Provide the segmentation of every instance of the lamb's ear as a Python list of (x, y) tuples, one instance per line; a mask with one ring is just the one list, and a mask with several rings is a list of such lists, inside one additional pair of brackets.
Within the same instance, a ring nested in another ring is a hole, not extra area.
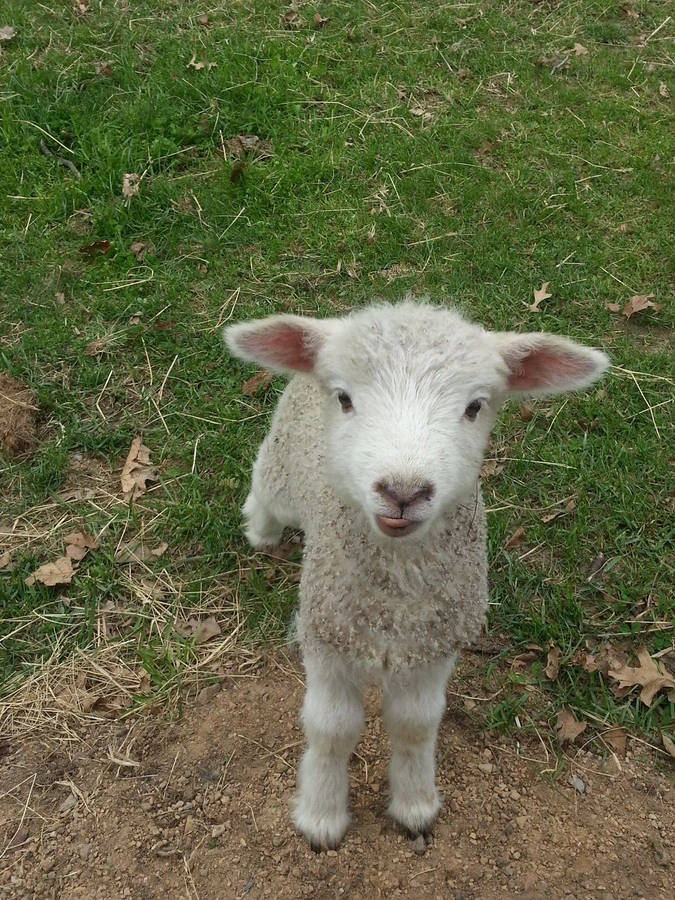
[(609, 359), (603, 352), (577, 343), (567, 338), (544, 333), (528, 333), (522, 334), (507, 332), (496, 334), (499, 351), (508, 369), (507, 382), (508, 390), (514, 393), (552, 394), (585, 388), (598, 380), (609, 365)]
[(313, 371), (318, 352), (328, 336), (334, 332), (336, 325), (335, 320), (319, 320), (291, 315), (277, 315), (260, 320), (241, 323), (226, 327), (224, 331), (224, 339), (233, 355), (258, 364), (266, 368), (282, 372), (295, 371), (308, 373)]

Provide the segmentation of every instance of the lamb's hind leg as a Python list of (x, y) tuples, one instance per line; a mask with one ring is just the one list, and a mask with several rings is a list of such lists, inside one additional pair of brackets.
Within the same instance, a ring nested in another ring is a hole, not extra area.
[(437, 732), (445, 707), (445, 685), (457, 657), (452, 657), (415, 669), (404, 675), (394, 677), (385, 685), (383, 699), (384, 720), (392, 743), (392, 757), (390, 767), (390, 803), (387, 814), (413, 834), (428, 832), (441, 806), (435, 782), (435, 751)]
[(298, 771), (298, 791), (294, 802), (293, 819), (296, 826), (306, 837), (313, 849), (333, 848), (340, 842), (349, 823), (348, 800), (348, 762), (363, 727), (364, 717), (362, 694), (343, 668), (319, 657), (306, 655), (305, 664), (307, 682), (301, 718), (308, 743)]

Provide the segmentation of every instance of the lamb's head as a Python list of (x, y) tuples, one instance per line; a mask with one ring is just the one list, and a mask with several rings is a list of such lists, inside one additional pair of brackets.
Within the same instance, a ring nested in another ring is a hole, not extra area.
[(322, 320), (282, 315), (226, 328), (226, 342), (235, 355), (278, 371), (306, 373), (314, 379), (323, 397), (327, 465), (331, 483), (343, 500), (363, 513), (377, 535), (384, 540), (421, 537), (446, 510), (466, 500), (473, 493), (498, 407), (510, 393), (549, 394), (586, 387), (599, 378), (609, 362), (604, 354), (561, 337), (540, 333), (521, 334), (488, 332), (453, 311), (408, 301), (395, 306), (374, 305), (343, 318)]

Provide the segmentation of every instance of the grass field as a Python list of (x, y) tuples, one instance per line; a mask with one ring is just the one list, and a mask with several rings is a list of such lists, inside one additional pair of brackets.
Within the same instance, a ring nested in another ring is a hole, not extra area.
[[(653, 742), (672, 724), (673, 706), (661, 692), (649, 708), (633, 693), (617, 698), (601, 675), (578, 666), (578, 651), (602, 646), (665, 652), (673, 643), (672, 510), (667, 501), (669, 425), (673, 386), (668, 246), (672, 246), (673, 22), (660, 2), (324, 3), (68, 2), (34, 3), (6, 0), (2, 15), (17, 33), (0, 44), (0, 160), (2, 269), (0, 367), (31, 386), (39, 406), (39, 443), (27, 459), (4, 458), (0, 474), (2, 545), (12, 562), (0, 571), (0, 672), (12, 728), (31, 727), (59, 705), (59, 671), (100, 699), (118, 682), (124, 707), (177, 696), (182, 682), (196, 672), (216, 674), (234, 647), (283, 637), (297, 587), (297, 558), (284, 563), (251, 554), (240, 533), (239, 512), (253, 455), (283, 382), (242, 387), (255, 371), (227, 358), (219, 336), (223, 322), (280, 311), (333, 316), (377, 298), (427, 293), (439, 304), (453, 303), (492, 328), (549, 329), (605, 348), (615, 365), (605, 382), (586, 394), (507, 409), (495, 435), (484, 493), (491, 510), (492, 599), (486, 677), (499, 668), (509, 691), (475, 711), (489, 727), (550, 727), (565, 704), (594, 727), (622, 724)], [(78, 529), (100, 537), (67, 587), (24, 584), (36, 567), (63, 554), (63, 535)], [(131, 443), (141, 433), (160, 480), (134, 503), (123, 499), (118, 477)], [(215, 615), (222, 634), (198, 646), (190, 619)], [(161, 555), (130, 563), (119, 549), (142, 540), (144, 549), (168, 545)], [(561, 650), (559, 676), (553, 681), (543, 672), (550, 644)], [(620, 311), (637, 294), (658, 304), (627, 318)], [(532, 312), (533, 292), (546, 282), (551, 296)], [(525, 652), (527, 665), (503, 666)]]

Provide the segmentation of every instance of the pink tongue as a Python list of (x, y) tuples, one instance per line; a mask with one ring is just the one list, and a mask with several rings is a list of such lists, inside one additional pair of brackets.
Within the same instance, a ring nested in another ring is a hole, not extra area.
[(411, 521), (404, 518), (391, 518), (383, 516), (379, 516), (378, 518), (381, 523), (387, 527), (394, 528), (394, 529), (403, 528), (407, 527)]

